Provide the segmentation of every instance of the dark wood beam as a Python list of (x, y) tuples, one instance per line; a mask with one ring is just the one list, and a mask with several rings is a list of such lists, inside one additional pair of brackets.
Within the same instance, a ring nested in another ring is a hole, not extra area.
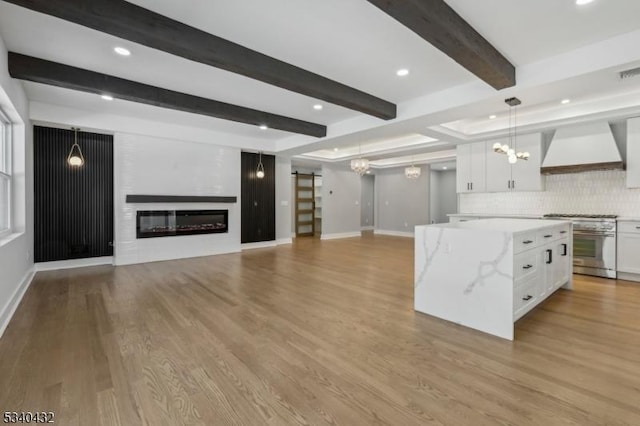
[(10, 75), (14, 78), (97, 94), (108, 94), (116, 98), (171, 109), (254, 125), (265, 125), (271, 128), (318, 137), (326, 137), (326, 126), (218, 101), (173, 91), (87, 70), (16, 53), (9, 51), (8, 62)]
[(29, 9), (56, 17), (181, 57), (243, 75), (273, 85), (387, 120), (396, 118), (396, 108), (394, 104), (356, 89), (205, 32), (123, 0), (6, 0), (6, 1)]
[(506, 58), (459, 15), (443, 0), (367, 0), (371, 3), (413, 31), (421, 37), (490, 85), (499, 90), (516, 85), (515, 67)]

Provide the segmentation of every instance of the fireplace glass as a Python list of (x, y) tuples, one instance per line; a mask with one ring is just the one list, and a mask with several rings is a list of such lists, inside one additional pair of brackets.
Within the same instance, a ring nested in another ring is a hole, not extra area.
[(228, 210), (176, 210), (174, 211), (164, 210), (158, 211), (137, 211), (137, 238), (145, 238), (201, 234), (220, 233), (224, 233), (228, 232)]

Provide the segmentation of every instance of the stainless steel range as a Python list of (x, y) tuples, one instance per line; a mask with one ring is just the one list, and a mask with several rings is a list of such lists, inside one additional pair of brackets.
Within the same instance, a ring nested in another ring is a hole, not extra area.
[(616, 279), (616, 240), (617, 216), (611, 215), (552, 214), (547, 214), (545, 218), (561, 220), (570, 220), (573, 224), (573, 260), (575, 273)]

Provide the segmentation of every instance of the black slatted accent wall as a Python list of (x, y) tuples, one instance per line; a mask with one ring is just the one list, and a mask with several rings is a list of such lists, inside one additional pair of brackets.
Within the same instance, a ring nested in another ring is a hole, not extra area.
[(34, 254), (36, 262), (43, 262), (114, 255), (111, 243), (113, 239), (113, 136), (93, 133), (79, 132), (78, 141), (85, 158), (85, 165), (79, 168), (72, 168), (65, 162), (74, 140), (74, 134), (71, 130), (34, 126), (34, 155), (35, 229)]
[(241, 243), (248, 243), (275, 240), (275, 157), (270, 155), (262, 155), (265, 177), (259, 180), (256, 176), (257, 167), (259, 160), (259, 154), (243, 152), (241, 160)]

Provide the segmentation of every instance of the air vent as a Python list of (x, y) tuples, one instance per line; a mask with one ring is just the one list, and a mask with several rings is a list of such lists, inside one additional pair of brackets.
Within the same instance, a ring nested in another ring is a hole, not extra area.
[(629, 79), (630, 78), (640, 76), (640, 67), (632, 69), (631, 69), (620, 72), (619, 75), (621, 80)]

